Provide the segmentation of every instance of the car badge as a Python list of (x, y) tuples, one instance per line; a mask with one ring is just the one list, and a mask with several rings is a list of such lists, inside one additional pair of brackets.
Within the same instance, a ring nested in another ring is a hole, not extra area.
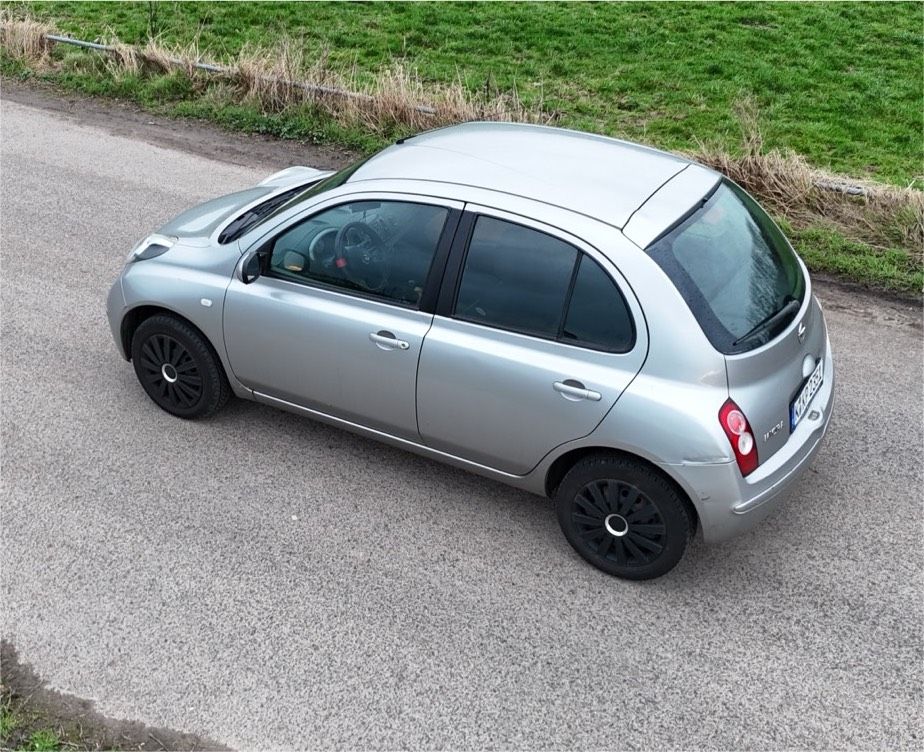
[(797, 331), (798, 338), (800, 343), (804, 342), (806, 333), (806, 328), (804, 322), (800, 322)]

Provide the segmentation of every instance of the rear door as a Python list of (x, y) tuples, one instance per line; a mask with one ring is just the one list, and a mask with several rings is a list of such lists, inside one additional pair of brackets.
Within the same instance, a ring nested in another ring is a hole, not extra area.
[(608, 261), (577, 239), (543, 224), (487, 208), (468, 206), (459, 230), (433, 322), (422, 349), (418, 373), (417, 401), (419, 430), (426, 445), (508, 473), (525, 474), (558, 445), (585, 436), (594, 430), (641, 367), (648, 345), (636, 299), (625, 294), (626, 284)]

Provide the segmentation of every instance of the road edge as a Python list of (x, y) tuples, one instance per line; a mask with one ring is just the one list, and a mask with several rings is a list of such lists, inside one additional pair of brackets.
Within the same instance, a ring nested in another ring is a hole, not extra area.
[[(262, 134), (248, 134), (223, 128), (210, 121), (191, 118), (178, 118), (152, 113), (131, 102), (107, 97), (95, 97), (62, 90), (52, 84), (30, 79), (27, 83), (5, 76), (0, 76), (0, 99), (62, 115), (76, 124), (100, 128), (110, 133), (225, 163), (258, 169), (265, 168), (267, 173), (297, 164), (324, 169), (338, 169), (358, 159), (361, 153), (333, 145), (282, 139)], [(834, 291), (837, 297), (865, 298), (893, 308), (902, 315), (920, 319), (924, 306), (922, 295), (877, 288), (821, 272), (811, 272), (815, 288)]]

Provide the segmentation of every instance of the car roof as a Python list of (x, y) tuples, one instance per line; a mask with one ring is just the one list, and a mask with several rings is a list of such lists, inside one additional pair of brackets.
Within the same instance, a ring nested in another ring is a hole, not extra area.
[(597, 135), (544, 126), (509, 123), (473, 122), (427, 132), (405, 139), (375, 155), (356, 170), (348, 182), (379, 179), (403, 179), (460, 184), (512, 194), (568, 209), (598, 219), (621, 229), (640, 206), (663, 185), (690, 164), (689, 160), (644, 146)]

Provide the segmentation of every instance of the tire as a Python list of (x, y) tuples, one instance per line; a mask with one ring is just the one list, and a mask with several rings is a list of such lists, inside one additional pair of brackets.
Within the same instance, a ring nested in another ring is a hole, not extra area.
[(231, 389), (217, 354), (205, 338), (187, 322), (175, 316), (159, 314), (146, 319), (139, 325), (132, 338), (131, 355), (136, 376), (149, 397), (162, 409), (178, 418), (193, 419), (209, 417), (222, 407), (231, 395)]
[(652, 579), (666, 574), (680, 561), (693, 532), (691, 513), (673, 485), (651, 468), (634, 459), (613, 455), (592, 455), (577, 462), (565, 476), (555, 494), (558, 519), (565, 536), (580, 556), (602, 571), (621, 578), (633, 580)]

